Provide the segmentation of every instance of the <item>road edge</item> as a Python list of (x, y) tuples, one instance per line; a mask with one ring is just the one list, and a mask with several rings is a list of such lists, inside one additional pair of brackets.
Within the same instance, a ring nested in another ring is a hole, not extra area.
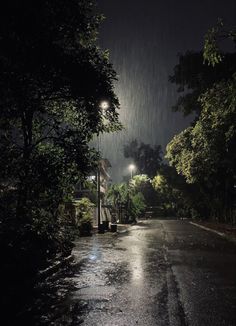
[(201, 225), (200, 224), (189, 221), (189, 224), (191, 224), (204, 230), (210, 232), (214, 233), (229, 241), (234, 243), (235, 245), (236, 243), (236, 239), (235, 239), (224, 233)]

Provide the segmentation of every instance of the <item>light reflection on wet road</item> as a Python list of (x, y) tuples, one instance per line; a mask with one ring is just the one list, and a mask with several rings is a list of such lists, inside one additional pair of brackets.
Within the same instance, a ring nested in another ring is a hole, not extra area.
[(75, 262), (72, 272), (68, 273), (59, 280), (50, 280), (47, 287), (52, 290), (49, 296), (45, 295), (47, 291), (44, 287), (40, 290), (44, 295), (44, 306), (40, 317), (30, 325), (45, 325), (124, 326), (134, 325), (151, 326), (236, 326), (236, 264), (235, 245), (215, 235), (202, 230), (184, 221), (166, 220), (148, 220), (130, 228), (130, 232), (120, 235), (107, 234), (78, 239), (74, 250)]
[(76, 259), (83, 262), (75, 266), (76, 273), (73, 279), (76, 285), (76, 289), (70, 299), (79, 301), (85, 307), (80, 317), (80, 321), (84, 325), (156, 325), (159, 317), (159, 325), (167, 325), (168, 316), (168, 312), (163, 310), (163, 303), (158, 298), (165, 294), (166, 272), (167, 264), (164, 258), (164, 241), (162, 228), (162, 224), (156, 220), (154, 230), (150, 227), (149, 223), (143, 223), (132, 227), (130, 233), (117, 236), (111, 234), (101, 235), (97, 235), (92, 238), (87, 238), (79, 239), (76, 245), (74, 252)]
[[(96, 236), (92, 239), (85, 238), (78, 241), (74, 252), (76, 256), (85, 259), (85, 263), (78, 266), (77, 290), (72, 298), (81, 301), (86, 307), (82, 312), (80, 320), (83, 325), (107, 325), (111, 326), (138, 325), (182, 325), (212, 325), (216, 326), (228, 325), (235, 325), (235, 307), (236, 299), (234, 274), (236, 270), (235, 259), (235, 246), (217, 236), (210, 234), (182, 221), (155, 221), (144, 221), (139, 225), (133, 226), (130, 232), (122, 236), (102, 235)], [(227, 276), (222, 268), (226, 263), (227, 258)]]

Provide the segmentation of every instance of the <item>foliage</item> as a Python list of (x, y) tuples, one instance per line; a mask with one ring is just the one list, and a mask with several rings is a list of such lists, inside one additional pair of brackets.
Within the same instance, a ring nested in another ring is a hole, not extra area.
[(222, 57), (222, 61), (217, 65), (215, 67), (204, 64), (204, 57), (206, 61), (207, 54), (204, 52), (198, 52), (188, 51), (184, 54), (179, 54), (179, 63), (174, 68), (174, 74), (168, 78), (170, 81), (178, 86), (177, 90), (180, 95), (173, 109), (175, 111), (180, 111), (186, 116), (194, 112), (198, 117), (201, 111), (201, 106), (198, 100), (199, 96), (207, 90), (207, 89), (212, 87), (214, 83), (230, 78), (236, 70), (236, 53), (227, 53)]
[(107, 194), (107, 200), (109, 204), (110, 204), (118, 211), (122, 208), (123, 208), (125, 215), (126, 222), (131, 222), (136, 220), (136, 218), (140, 216), (145, 210), (146, 206), (146, 202), (144, 197), (142, 193), (137, 189), (126, 183), (121, 183), (119, 184), (114, 184), (109, 187)]
[(165, 187), (165, 183), (166, 183), (165, 179), (162, 175), (158, 175), (154, 177), (152, 181), (152, 183), (155, 189), (156, 190), (160, 189), (161, 190)]
[(150, 180), (146, 174), (141, 174), (133, 176), (131, 180), (130, 181), (130, 187), (136, 190), (138, 189), (142, 189), (147, 183), (150, 183)]
[(136, 217), (140, 217), (145, 211), (146, 208), (145, 199), (142, 193), (140, 192), (132, 194), (131, 195), (130, 200), (131, 198), (130, 212), (133, 217), (134, 221), (136, 218)]
[(205, 37), (204, 50), (203, 57), (204, 55), (204, 61), (208, 63), (210, 65), (214, 67), (214, 66), (219, 64), (223, 60), (224, 56), (222, 52), (219, 47), (219, 42), (222, 40), (229, 39), (233, 41), (235, 44), (236, 40), (236, 32), (235, 28), (231, 30), (225, 30), (223, 21), (220, 19), (216, 27), (213, 27), (209, 29)]
[(167, 157), (171, 165), (175, 166), (178, 172), (184, 174), (188, 183), (203, 182), (209, 179), (219, 171), (229, 171), (233, 172), (233, 167), (235, 160), (234, 148), (235, 142), (235, 128), (236, 114), (235, 110), (236, 98), (235, 78), (231, 81), (218, 83), (211, 89), (201, 96), (200, 101), (203, 108), (200, 116), (195, 126), (187, 129), (175, 137), (167, 146)]
[(172, 216), (176, 214), (177, 209), (177, 203), (179, 200), (177, 190), (172, 187), (168, 182), (167, 178), (163, 175), (162, 174), (158, 174), (158, 175), (154, 177), (152, 181), (152, 185), (155, 190), (157, 193), (157, 202), (159, 207), (161, 208), (164, 215), (170, 215)]
[(178, 135), (168, 144), (166, 157), (172, 166), (176, 168), (177, 172), (183, 175), (188, 183), (199, 185), (207, 203), (211, 208), (212, 214), (227, 214), (225, 209), (231, 209), (233, 204), (234, 181), (236, 174), (235, 168), (236, 164), (235, 148), (236, 142), (235, 132), (236, 112), (236, 82), (235, 76), (230, 80), (216, 84), (201, 96), (200, 101), (202, 108), (201, 114), (195, 126), (187, 129)]
[(134, 140), (124, 146), (124, 156), (127, 158), (132, 158), (137, 168), (138, 173), (141, 174), (145, 174), (149, 176), (150, 178), (154, 176), (160, 167), (162, 160), (161, 153), (162, 155), (161, 146), (159, 145), (152, 147), (148, 144), (141, 143), (139, 144), (137, 140)]
[[(236, 114), (235, 110), (236, 104), (236, 78), (235, 53), (223, 54), (220, 50), (218, 45), (220, 40), (231, 39), (235, 46), (235, 32), (231, 31), (223, 31), (223, 25), (220, 21), (218, 26), (209, 30), (205, 39), (205, 45), (203, 55), (204, 59), (209, 65), (200, 64), (196, 71), (199, 70), (199, 74), (191, 76), (193, 71), (189, 70), (188, 59), (193, 59), (193, 54), (189, 53), (175, 71), (175, 75), (171, 77), (173, 82), (175, 82), (181, 86), (180, 91), (186, 91), (185, 86), (194, 91), (183, 97), (184, 111), (187, 107), (186, 102), (189, 107), (186, 112), (192, 112), (198, 107), (199, 116), (193, 125), (174, 137), (167, 146), (167, 152), (166, 157), (169, 161), (170, 165), (174, 167), (180, 176), (184, 177), (186, 181), (186, 189), (191, 188), (190, 197), (186, 192), (182, 192), (192, 214), (200, 216), (211, 217), (223, 221), (229, 221), (233, 222), (235, 218), (234, 199), (234, 187), (236, 175), (235, 166), (236, 166), (235, 147), (236, 143), (235, 130)], [(156, 180), (156, 187), (161, 187), (162, 185), (160, 181)], [(197, 67), (195, 58), (193, 61), (193, 70)], [(180, 98), (177, 106), (181, 103), (182, 99)]]
[(114, 206), (125, 205), (127, 204), (127, 200), (129, 192), (129, 188), (127, 184), (125, 183), (122, 183), (118, 184), (114, 184), (110, 186), (106, 195), (107, 197), (108, 203)]
[(162, 208), (164, 215), (169, 216), (176, 216), (189, 218), (195, 216), (196, 218), (196, 212), (202, 212), (202, 201), (201, 194), (198, 187), (194, 185), (187, 184), (183, 176), (179, 175), (173, 167), (167, 165), (163, 165), (158, 175), (153, 178), (152, 183), (153, 187), (157, 193), (157, 201), (158, 205)]
[(129, 183), (132, 190), (136, 192), (141, 192), (144, 197), (146, 205), (151, 206), (155, 206), (156, 204), (157, 198), (156, 193), (153, 187), (151, 180), (148, 176), (144, 174), (139, 174), (141, 175), (135, 175)]
[[(95, 135), (101, 132), (117, 130), (120, 128), (117, 111), (119, 103), (113, 89), (113, 83), (116, 79), (116, 75), (105, 53), (96, 46), (97, 29), (102, 17), (96, 13), (95, 1), (73, 0), (68, 3), (62, 0), (37, 0), (33, 2), (28, 0), (18, 1), (14, 0), (5, 4), (0, 13), (0, 87), (1, 91), (0, 102), (0, 175), (1, 247), (8, 252), (9, 256), (25, 257), (25, 262), (30, 261), (36, 265), (34, 253), (40, 251), (40, 262), (56, 255), (67, 242), (64, 238), (64, 233), (58, 208), (61, 203), (73, 193), (73, 185), (91, 170), (98, 155), (87, 144)], [(110, 105), (105, 114), (98, 108), (102, 98), (108, 99)], [(104, 126), (104, 115), (107, 120)], [(68, 249), (72, 245), (68, 241)]]
[(85, 197), (76, 202), (76, 218), (75, 223), (78, 228), (79, 228), (80, 234), (81, 235), (90, 235), (92, 230), (93, 215), (93, 211), (94, 205), (88, 198)]

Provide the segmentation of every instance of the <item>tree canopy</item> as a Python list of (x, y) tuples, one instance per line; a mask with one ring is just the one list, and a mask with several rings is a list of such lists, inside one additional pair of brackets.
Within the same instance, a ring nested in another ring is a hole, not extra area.
[(124, 156), (127, 158), (132, 158), (137, 168), (138, 175), (139, 174), (145, 174), (152, 178), (153, 177), (155, 176), (157, 172), (161, 165), (162, 159), (162, 153), (161, 146), (157, 145), (153, 147), (149, 144), (140, 143), (136, 140), (134, 140), (124, 146)]
[[(235, 125), (236, 127), (236, 68), (233, 64), (227, 71), (227, 75), (221, 76), (218, 69), (226, 61), (227, 55), (221, 55), (216, 46), (216, 40), (212, 35), (219, 30), (211, 29), (207, 34), (204, 52), (204, 57), (209, 63), (212, 70), (216, 76), (220, 77), (214, 84), (208, 84), (207, 89), (202, 89), (197, 99), (194, 99), (193, 105), (199, 105), (200, 109), (200, 114), (194, 125), (188, 128), (175, 136), (167, 146), (167, 152), (166, 157), (169, 161), (170, 165), (176, 168), (177, 172), (185, 178), (187, 183), (191, 184), (197, 187), (201, 193), (206, 215), (209, 207), (211, 216), (215, 216), (219, 219), (232, 220), (233, 216), (234, 196), (234, 189), (236, 174), (235, 168), (236, 164), (235, 150), (236, 140)], [(231, 32), (225, 35), (235, 40)], [(228, 57), (234, 58), (235, 54), (231, 54)], [(205, 82), (208, 77), (204, 77)]]
[[(7, 2), (1, 10), (0, 15), (0, 147), (1, 154), (0, 163), (0, 177), (1, 231), (2, 246), (12, 251), (22, 250), (26, 253), (30, 246), (33, 252), (33, 241), (36, 248), (40, 248), (38, 257), (45, 259), (64, 247), (63, 233), (60, 224), (59, 207), (73, 192), (73, 185), (93, 167), (97, 154), (87, 145), (93, 136), (101, 132), (118, 130), (120, 126), (118, 119), (119, 102), (114, 92), (113, 84), (116, 79), (116, 74), (109, 62), (108, 54), (97, 47), (96, 42), (97, 33), (102, 17), (98, 12), (94, 1), (72, 0), (68, 3), (62, 0), (48, 0), (24, 1), (13, 0)], [(104, 113), (101, 109), (100, 102), (105, 99), (110, 105)]]
[(146, 201), (144, 195), (142, 191), (139, 187), (135, 187), (134, 184), (128, 184), (124, 182), (119, 184), (114, 184), (110, 186), (107, 195), (106, 195), (108, 203), (112, 205), (114, 209), (118, 212), (118, 216), (121, 220), (119, 221), (128, 222), (133, 222), (139, 217), (143, 214), (146, 208)]
[(199, 52), (188, 51), (184, 54), (179, 54), (179, 63), (174, 68), (174, 73), (169, 78), (170, 81), (178, 86), (177, 91), (181, 94), (178, 99), (177, 102), (173, 108), (173, 110), (182, 112), (185, 116), (193, 113), (200, 114), (201, 110), (201, 106), (198, 100), (199, 96), (213, 86), (214, 83), (229, 79), (236, 70), (236, 56), (235, 52), (227, 53), (220, 49), (218, 42), (223, 39), (228, 38), (235, 43), (235, 31), (231, 30), (225, 30), (221, 21), (217, 26), (209, 29), (205, 37), (205, 43), (204, 50)]

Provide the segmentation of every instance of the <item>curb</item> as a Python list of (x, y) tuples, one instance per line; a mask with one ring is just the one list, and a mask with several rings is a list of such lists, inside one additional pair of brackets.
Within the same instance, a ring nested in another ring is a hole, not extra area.
[[(104, 234), (107, 233), (112, 234), (114, 235), (127, 233), (132, 227), (132, 224), (126, 224), (128, 225), (120, 224), (122, 225), (118, 224), (117, 225), (117, 230), (116, 232), (112, 232), (109, 230), (110, 231), (105, 231)], [(96, 225), (93, 229), (93, 234), (99, 234), (97, 230), (97, 226)], [(136, 225), (138, 224), (137, 222)]]
[(189, 223), (206, 231), (214, 233), (220, 236), (229, 241), (236, 243), (236, 239), (231, 238), (231, 237), (226, 234), (215, 230), (201, 225), (193, 222), (189, 222)]
[(126, 224), (124, 228), (122, 228), (124, 229), (119, 231), (118, 229), (117, 232), (119, 234), (121, 234), (129, 232), (132, 228), (132, 226), (140, 224), (139, 223), (139, 221), (138, 221), (134, 224)]
[(115, 233), (119, 234), (123, 234), (128, 232), (129, 230), (129, 228), (128, 228), (121, 230), (117, 230), (117, 232)]

